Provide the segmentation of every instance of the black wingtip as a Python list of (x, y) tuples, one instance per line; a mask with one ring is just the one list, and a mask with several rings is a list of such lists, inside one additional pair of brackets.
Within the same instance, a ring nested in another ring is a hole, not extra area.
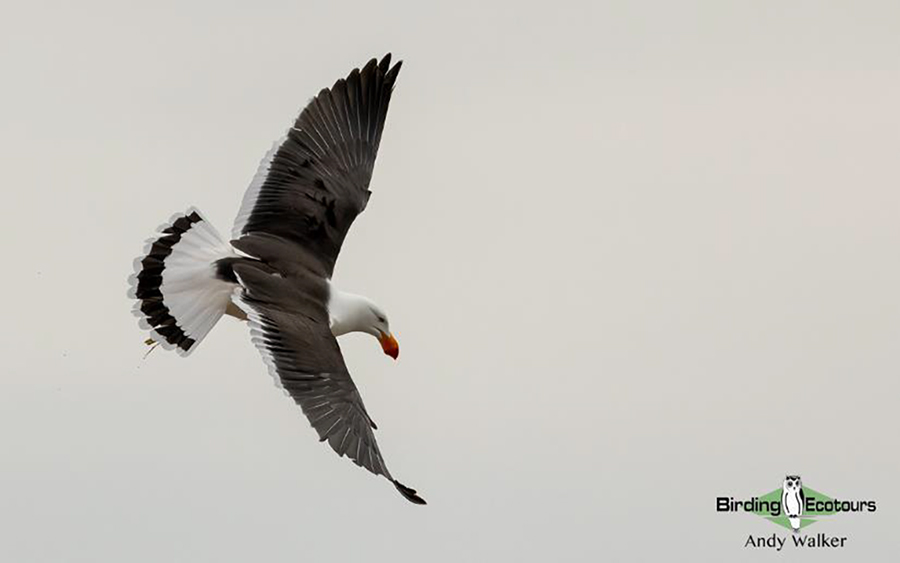
[(372, 57), (367, 63), (360, 71), (360, 75), (369, 75), (374, 73), (375, 69), (378, 65), (378, 60)]
[(427, 503), (424, 499), (420, 497), (414, 489), (410, 488), (395, 480), (393, 482), (395, 486), (402, 496), (412, 503), (420, 505), (426, 505)]
[(395, 81), (403, 63), (403, 61), (399, 59), (390, 70), (386, 74), (386, 81), (391, 84)]
[(387, 53), (380, 61), (375, 58), (370, 59), (367, 64), (360, 69), (354, 69), (344, 80), (349, 83), (354, 80), (358, 80), (360, 76), (366, 77), (370, 77), (376, 73), (381, 74), (389, 84), (393, 84), (401, 68), (403, 61), (399, 60), (391, 66), (392, 58), (392, 53)]
[(387, 73), (390, 67), (390, 63), (392, 58), (392, 55), (389, 51), (382, 59), (379, 64), (379, 67), (382, 73)]

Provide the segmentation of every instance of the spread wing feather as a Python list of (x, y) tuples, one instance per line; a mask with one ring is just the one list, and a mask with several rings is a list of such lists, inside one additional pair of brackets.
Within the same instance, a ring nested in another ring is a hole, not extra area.
[(391, 481), (406, 499), (418, 504), (426, 503), (415, 491), (396, 481), (387, 469), (373, 432), (376, 428), (347, 369), (335, 337), (331, 334), (325, 302), (315, 291), (301, 289), (293, 278), (285, 278), (258, 262), (235, 262), (233, 268), (242, 289), (238, 297), (239, 304), (247, 314), (253, 342), (260, 351), (273, 377), (301, 408), (322, 441), (326, 441), (339, 456), (347, 456), (356, 464)]
[(315, 255), (330, 277), (343, 241), (356, 216), (364, 210), (370, 193), (369, 186), (391, 96), (402, 63), (392, 65), (389, 53), (379, 62), (373, 59), (361, 70), (355, 69), (346, 78), (338, 80), (330, 89), (323, 89), (303, 110), (284, 138), (277, 143), (263, 161), (246, 193), (233, 230), (234, 238), (257, 234), (276, 236), (298, 244)]

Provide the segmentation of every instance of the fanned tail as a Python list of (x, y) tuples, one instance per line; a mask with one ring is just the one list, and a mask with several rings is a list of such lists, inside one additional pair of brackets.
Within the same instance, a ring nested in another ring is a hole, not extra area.
[(148, 241), (144, 255), (135, 260), (135, 273), (131, 278), (130, 296), (137, 300), (133, 311), (141, 320), (141, 327), (150, 331), (152, 338), (166, 348), (174, 349), (184, 356), (192, 352), (222, 316), (231, 300), (234, 284), (217, 277), (215, 264), (219, 259), (236, 256), (230, 246), (209, 222), (196, 209), (192, 208), (182, 214), (177, 214), (166, 224), (160, 227), (158, 235)]

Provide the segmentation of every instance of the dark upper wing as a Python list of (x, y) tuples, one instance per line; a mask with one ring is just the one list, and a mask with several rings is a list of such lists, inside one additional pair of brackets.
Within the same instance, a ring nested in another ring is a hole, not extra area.
[(265, 271), (266, 266), (259, 264), (234, 263), (233, 269), (242, 286), (241, 303), (248, 316), (252, 338), (276, 381), (299, 405), (322, 441), (326, 440), (339, 456), (347, 455), (354, 463), (390, 480), (407, 500), (419, 504), (426, 503), (415, 491), (396, 481), (386, 467), (373, 433), (375, 425), (367, 413), (361, 397), (348, 372), (336, 340), (330, 331), (324, 293), (320, 292), (317, 285)]
[(391, 55), (387, 54), (379, 63), (373, 58), (362, 70), (354, 69), (346, 79), (340, 79), (329, 89), (324, 89), (307, 105), (285, 137), (266, 156), (245, 195), (233, 229), (233, 238), (254, 233), (274, 235), (297, 243), (316, 254), (330, 275), (345, 236), (356, 216), (364, 210), (370, 193), (368, 189), (392, 91), (401, 63), (390, 66)]

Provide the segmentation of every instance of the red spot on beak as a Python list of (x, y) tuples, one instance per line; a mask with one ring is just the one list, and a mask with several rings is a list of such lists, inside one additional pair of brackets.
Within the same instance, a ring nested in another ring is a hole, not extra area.
[(396, 360), (399, 355), (399, 344), (392, 334), (381, 333), (379, 339), (384, 353)]

